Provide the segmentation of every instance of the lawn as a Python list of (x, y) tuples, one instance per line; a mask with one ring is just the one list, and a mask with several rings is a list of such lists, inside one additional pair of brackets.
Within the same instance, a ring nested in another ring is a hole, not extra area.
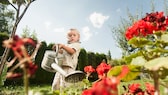
[[(51, 85), (30, 85), (29, 89), (32, 94), (29, 95), (52, 95), (53, 95), (53, 94), (51, 90)], [(24, 95), (24, 90), (23, 86), (15, 86), (9, 85), (11, 86), (4, 86), (0, 88), (0, 95)], [(121, 93), (124, 93), (124, 89), (123, 85), (126, 86), (132, 83), (140, 83), (143, 90), (145, 86), (144, 87), (145, 82), (149, 82), (149, 80), (132, 80), (134, 81), (125, 82), (121, 82), (119, 86), (119, 95), (121, 95)], [(159, 95), (165, 95), (163, 86), (160, 86), (161, 94)], [(73, 90), (77, 88), (72, 88), (70, 89), (74, 91), (72, 92), (76, 92)], [(72, 94), (75, 95), (80, 95), (79, 93), (77, 94)], [(77, 84), (79, 88), (81, 87)], [(58, 95), (59, 94), (54, 94), (54, 95)], [(73, 86), (77, 87), (74, 85), (73, 85)], [(80, 90), (75, 90), (78, 91)], [(36, 91), (36, 94), (35, 93)]]
[[(15, 86), (9, 85), (11, 86), (4, 86), (0, 88), (0, 95), (24, 95), (24, 90), (23, 86)], [(42, 92), (43, 94), (41, 95), (52, 95), (51, 92), (51, 85), (31, 85), (29, 88), (30, 92), (34, 91), (35, 92)]]

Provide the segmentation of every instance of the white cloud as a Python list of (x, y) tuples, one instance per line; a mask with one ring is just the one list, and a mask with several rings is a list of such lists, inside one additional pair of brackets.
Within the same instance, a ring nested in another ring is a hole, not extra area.
[(83, 36), (83, 41), (88, 41), (92, 35), (92, 32), (91, 34), (90, 30), (88, 26), (82, 28), (82, 33), (84, 37)]
[(91, 14), (89, 18), (94, 27), (99, 28), (101, 28), (104, 23), (109, 17), (110, 16), (105, 16), (100, 13), (97, 13), (95, 12)]

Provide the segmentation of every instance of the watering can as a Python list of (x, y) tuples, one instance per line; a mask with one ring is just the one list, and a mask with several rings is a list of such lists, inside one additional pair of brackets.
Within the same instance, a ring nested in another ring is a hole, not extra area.
[(53, 72), (54, 73), (58, 72), (62, 74), (65, 78), (66, 83), (67, 82), (74, 83), (80, 81), (82, 81), (85, 77), (85, 73), (81, 71), (74, 71), (70, 73), (66, 73), (61, 67), (61, 64), (58, 63), (62, 63), (61, 62), (63, 58), (63, 55), (62, 55), (58, 53), (59, 49), (58, 45), (56, 45), (56, 50), (54, 51), (50, 50), (46, 50), (42, 61), (41, 67), (45, 70), (49, 72)]

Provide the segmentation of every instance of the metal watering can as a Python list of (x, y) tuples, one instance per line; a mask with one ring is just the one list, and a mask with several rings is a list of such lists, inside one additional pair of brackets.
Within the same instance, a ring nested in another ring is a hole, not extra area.
[(45, 70), (49, 72), (54, 72), (52, 73), (58, 72), (62, 74), (65, 78), (65, 81), (68, 82), (73, 83), (81, 81), (85, 78), (85, 73), (81, 71), (74, 71), (70, 73), (66, 73), (60, 66), (59, 64), (63, 56), (59, 55), (58, 53), (59, 49), (58, 45), (56, 45), (56, 50), (54, 51), (50, 50), (46, 50), (42, 61), (41, 67)]

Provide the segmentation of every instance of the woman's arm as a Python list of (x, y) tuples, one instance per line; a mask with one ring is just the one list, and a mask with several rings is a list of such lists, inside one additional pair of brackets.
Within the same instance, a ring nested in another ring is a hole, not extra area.
[(63, 49), (68, 52), (68, 53), (72, 55), (73, 54), (77, 51), (73, 48), (67, 46), (63, 44), (59, 44), (59, 48), (62, 49)]

